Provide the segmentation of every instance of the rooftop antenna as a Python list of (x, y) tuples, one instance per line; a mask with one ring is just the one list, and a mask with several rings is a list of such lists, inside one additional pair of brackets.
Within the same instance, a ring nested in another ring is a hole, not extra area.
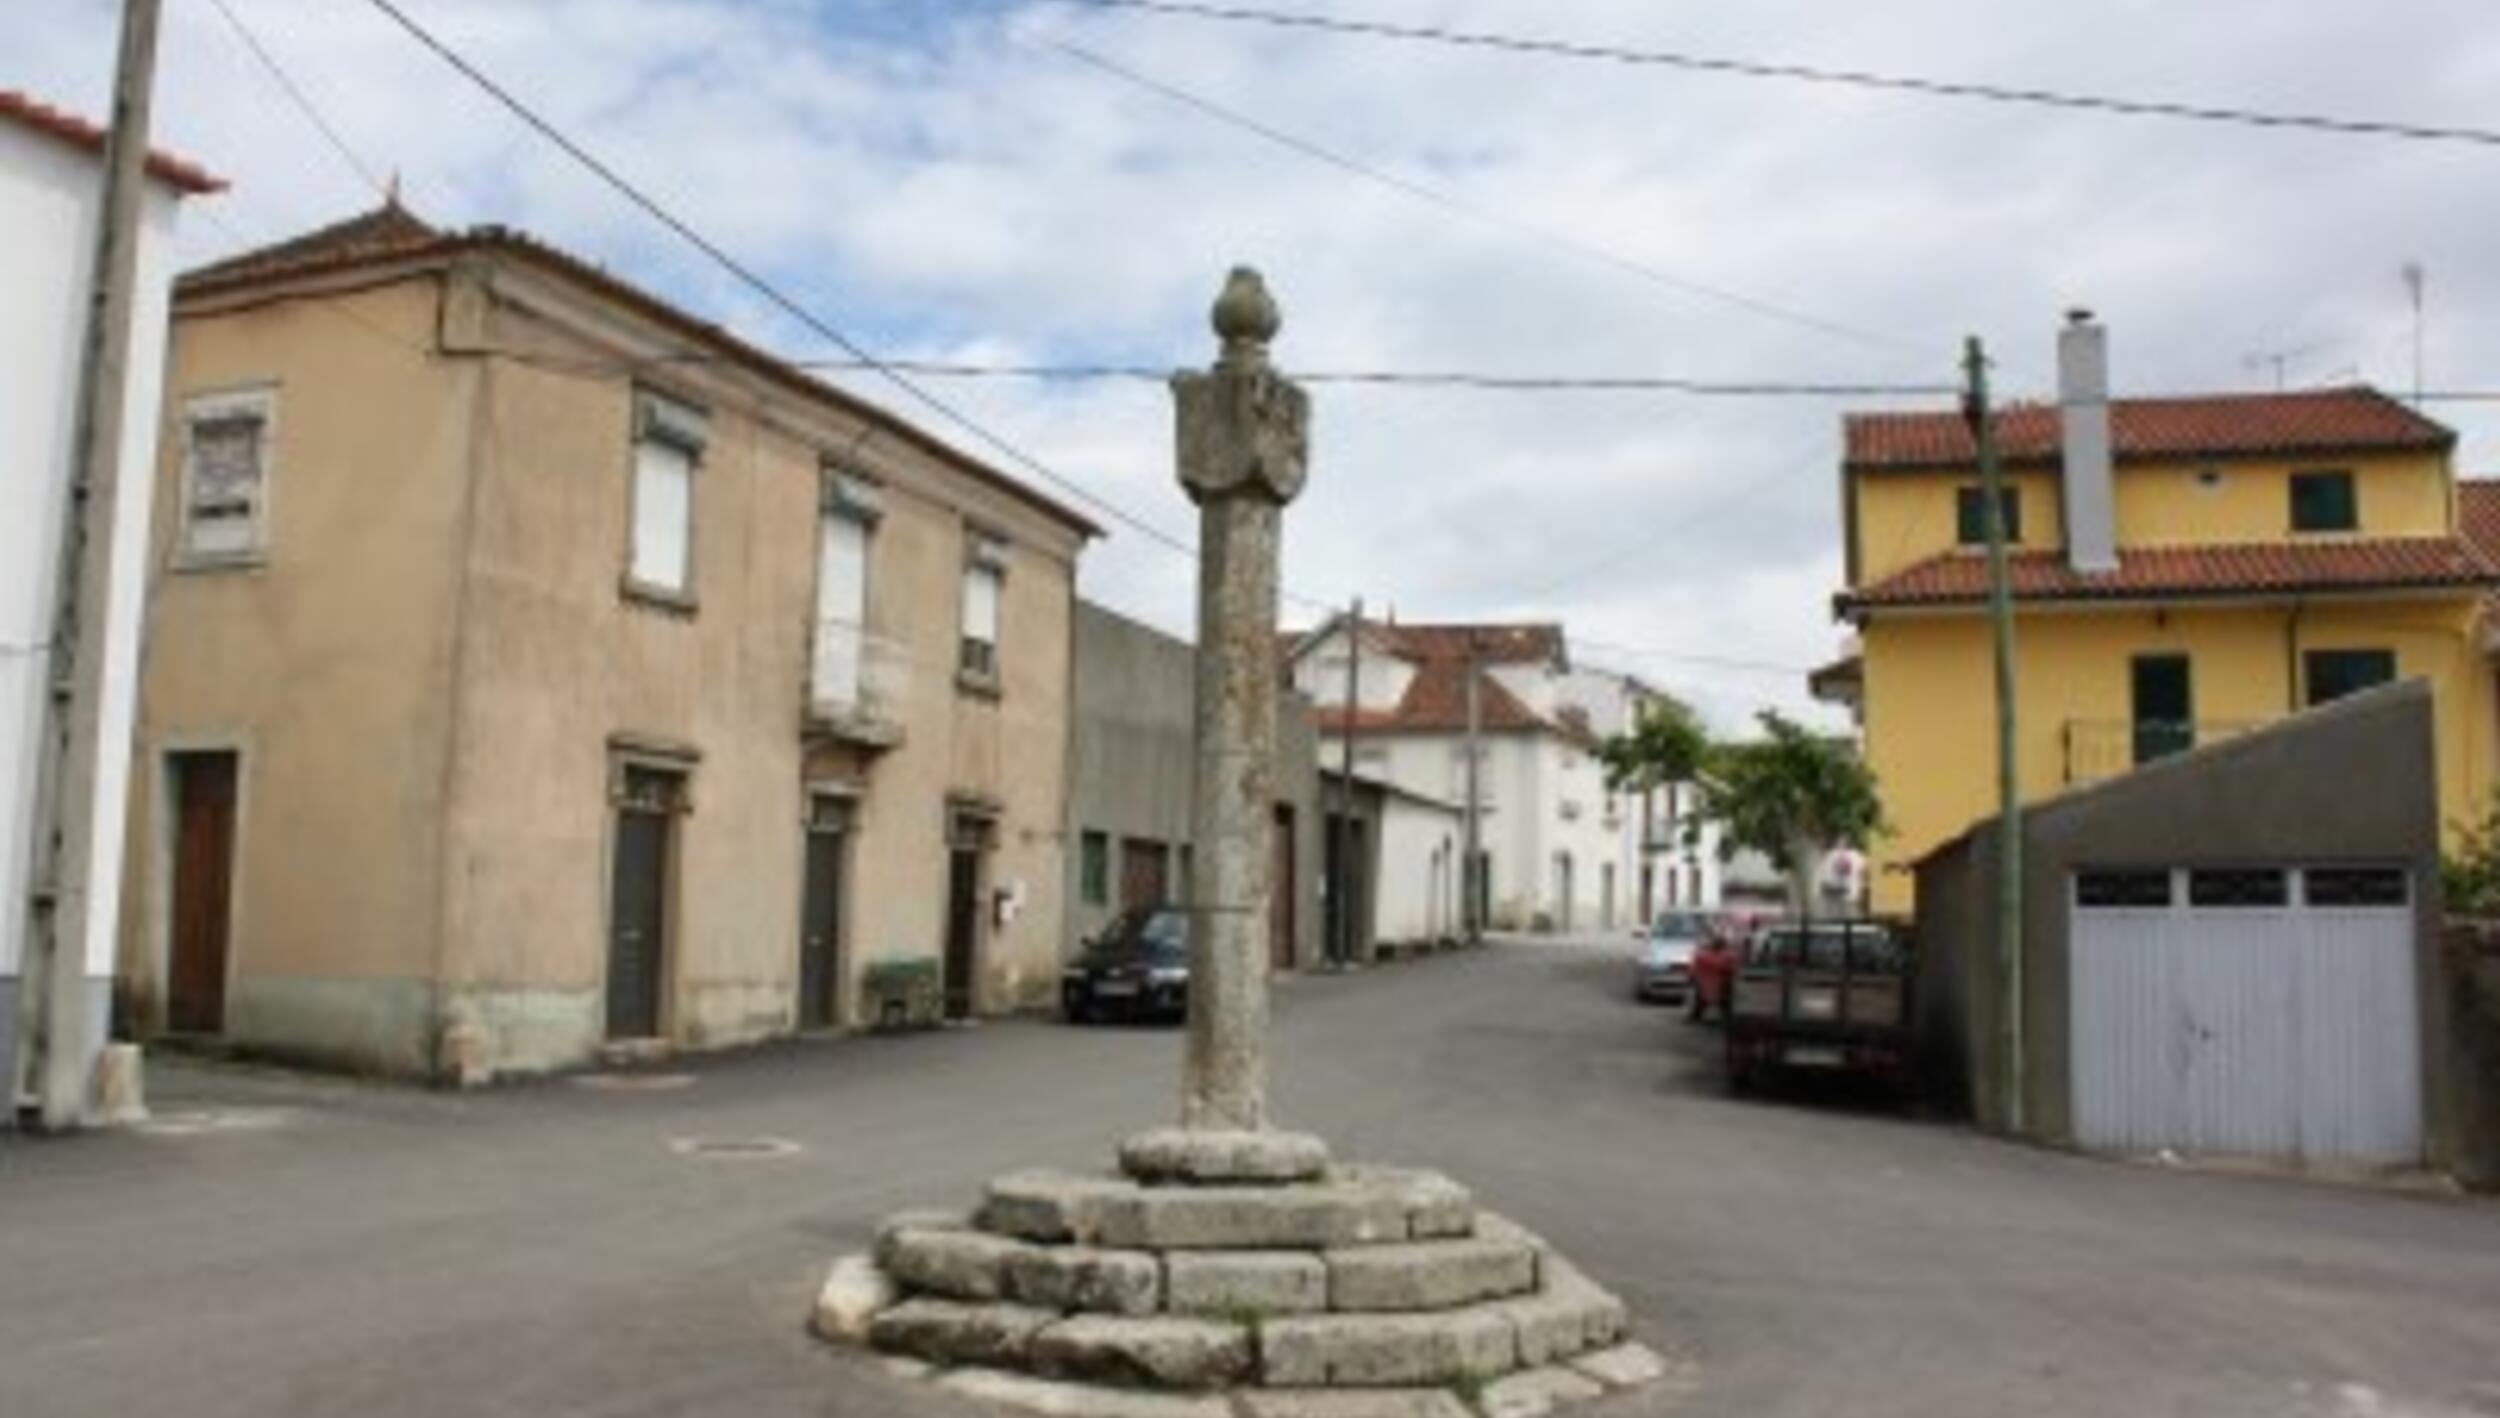
[(2243, 358), (2243, 367), (2252, 370), (2271, 367), (2273, 375), (2273, 388), (2279, 392), (2287, 388), (2288, 370), (2294, 361), (2328, 347), (2328, 341), (2315, 341), (2301, 345), (2276, 348), (2252, 352)]
[(2413, 402), (2417, 410), (2423, 405), (2425, 369), (2425, 294), (2427, 274), (2424, 265), (2417, 260), (2408, 260), (2402, 265), (2400, 273), (2408, 292), (2412, 317), (2412, 380)]

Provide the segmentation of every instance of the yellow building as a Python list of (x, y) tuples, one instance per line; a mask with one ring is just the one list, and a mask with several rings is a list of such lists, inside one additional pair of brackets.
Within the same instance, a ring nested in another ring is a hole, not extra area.
[[(2451, 833), (2484, 815), (2495, 765), (2493, 692), (2480, 637), (2485, 594), (2500, 580), (2494, 561), (2462, 533), (2452, 431), (2371, 388), (2183, 398), (2109, 399), (2105, 332), (2079, 314), (2061, 334), (2060, 402), (2003, 408), (1997, 426), (2008, 488), (2016, 621), (2017, 765), (2024, 799), (2042, 798), (2385, 680), (2422, 677), (2435, 689), (2441, 813)], [(1857, 629), (1858, 654), (1816, 677), (1816, 693), (1854, 704), (1891, 829), (1873, 845), (1875, 909), (1901, 912), (1912, 904), (1908, 865), (1994, 810), (1995, 786), (1993, 670), (1987, 612), (1986, 510), (1970, 430), (1958, 412), (1867, 413), (1846, 418), (1843, 487), (1848, 583), (1835, 609)]]

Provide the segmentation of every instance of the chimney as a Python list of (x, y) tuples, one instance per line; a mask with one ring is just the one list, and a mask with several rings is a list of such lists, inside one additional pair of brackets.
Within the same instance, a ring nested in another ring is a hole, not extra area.
[(2062, 457), (2061, 495), (2067, 557), (2077, 571), (2114, 571), (2117, 566), (2114, 525), (2114, 481), (2109, 394), (2107, 332), (2086, 309), (2073, 309), (2059, 335), (2059, 378)]

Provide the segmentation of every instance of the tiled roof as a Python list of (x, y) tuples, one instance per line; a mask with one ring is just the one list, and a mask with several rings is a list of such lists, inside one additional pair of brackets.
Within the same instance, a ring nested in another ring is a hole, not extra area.
[[(2025, 552), (2009, 557), (2009, 581), (2017, 600), (2062, 601), (2169, 599), (2407, 589), (2474, 588), (2500, 585), (2500, 565), (2461, 537), (2415, 537), (2119, 549), (2119, 569), (2101, 573), (2078, 572), (2056, 552)], [(1988, 566), (1985, 558), (1956, 550), (1921, 561), (1876, 584), (1835, 598), (1842, 615), (1865, 609), (1975, 603), (1988, 595)]]
[[(2112, 448), (2118, 461), (2446, 450), (2454, 446), (2456, 433), (2373, 388), (2358, 386), (2328, 390), (2112, 400)], [(1973, 467), (1977, 456), (1971, 430), (1958, 412), (1855, 413), (1844, 418), (1845, 465), (1854, 470), (1905, 470)], [(1999, 409), (1996, 435), (2001, 456), (2008, 465), (2054, 465), (2060, 460), (2061, 424), (2057, 405), (2032, 403)]]
[(859, 412), (957, 467), (1092, 537), (1104, 530), (1082, 514), (873, 403), (823, 381), (715, 323), (703, 319), (583, 259), (519, 231), (491, 224), (456, 232), (439, 230), (414, 217), (394, 199), (367, 213), (187, 272), (176, 281), (177, 306), (269, 283), (395, 261), (445, 259), (461, 252), (484, 252), (536, 264), (694, 340), (701, 341), (794, 391)]
[[(1457, 733), (1466, 730), (1466, 658), (1472, 640), (1480, 666), (1562, 663), (1566, 655), (1562, 627), (1549, 623), (1503, 624), (1420, 624), (1365, 620), (1362, 625), (1366, 653), (1386, 653), (1410, 664), (1415, 669), (1400, 704), (1393, 710), (1356, 710), (1351, 716), (1340, 706), (1316, 705), (1315, 719), (1322, 732), (1340, 732), (1350, 718), (1357, 732)], [(1489, 673), (1479, 678), (1478, 723), (1484, 731), (1542, 730), (1578, 740), (1594, 741), (1585, 719), (1540, 716)], [(1290, 632), (1280, 636), (1280, 649), (1288, 655), (1308, 642), (1314, 632)], [(1341, 628), (1343, 619), (1322, 629)]]
[[(105, 148), (106, 129), (80, 117), (52, 107), (19, 90), (0, 90), (0, 118), (101, 156)], [(148, 174), (189, 195), (203, 195), (225, 190), (227, 183), (191, 161), (152, 149), (145, 164)]]
[(2460, 535), (2495, 565), (2500, 565), (2500, 478), (2460, 479), (2458, 484), (2459, 508), (2458, 526)]

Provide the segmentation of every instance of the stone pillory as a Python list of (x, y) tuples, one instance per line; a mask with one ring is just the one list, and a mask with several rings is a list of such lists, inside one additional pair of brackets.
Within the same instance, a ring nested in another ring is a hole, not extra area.
[(814, 1327), (828, 1339), (863, 1343), (918, 1364), (956, 1393), (1060, 1415), (1484, 1415), (1532, 1412), (1660, 1379), (1663, 1362), (1628, 1338), (1625, 1306), (1526, 1230), (1478, 1209), (1467, 1189), (1438, 1173), (1333, 1164), (1321, 1138), (1270, 1128), (1266, 1112), (1269, 779), (1275, 735), (1277, 557), (1280, 515), (1306, 478), (1308, 398), (1268, 363), (1280, 313), (1255, 272), (1234, 270), (1212, 312), (1222, 351), (1209, 371), (1175, 376), (1179, 479), (1201, 509), (1193, 953), (1180, 1125), (1130, 1135), (1112, 1173), (1017, 1172), (994, 1180), (973, 1214), (907, 1213), (886, 1223), (871, 1253), (837, 1261), (818, 1300)]

